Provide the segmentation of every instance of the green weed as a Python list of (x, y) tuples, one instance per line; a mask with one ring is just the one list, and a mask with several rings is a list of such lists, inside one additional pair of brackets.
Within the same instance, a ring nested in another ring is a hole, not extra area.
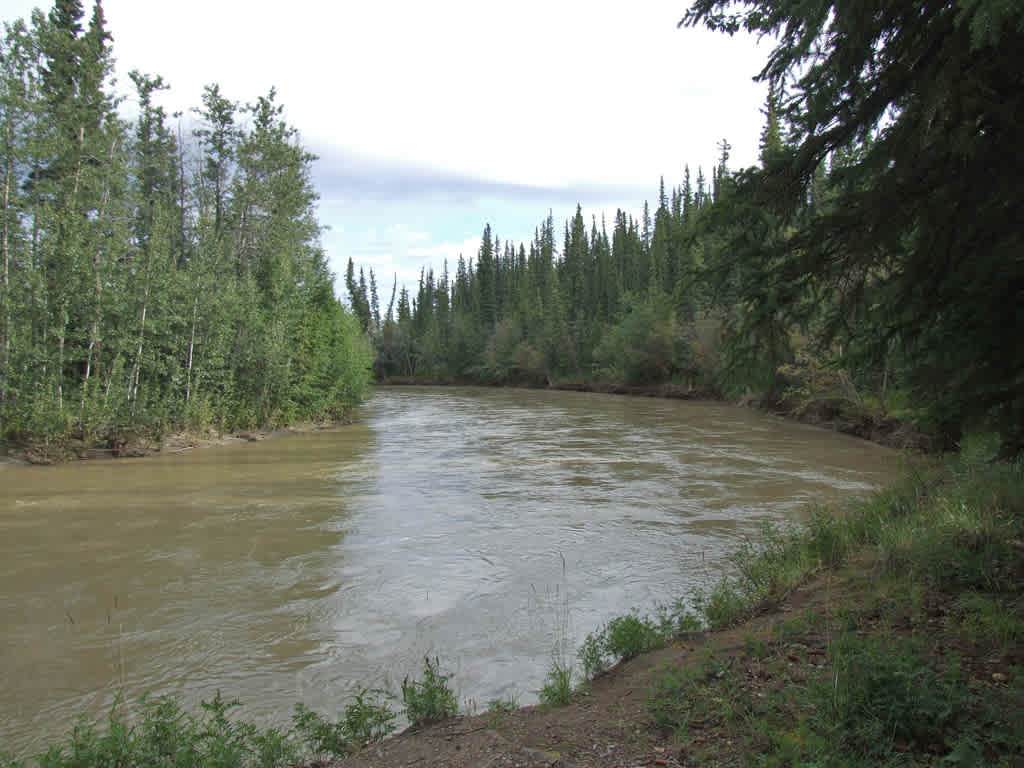
[(317, 713), (307, 709), (301, 704), (297, 704), (293, 718), (293, 726), (316, 756), (340, 757), (357, 752), (369, 743), (381, 741), (395, 730), (396, 715), (390, 706), (391, 695), (384, 691), (358, 686), (350, 703), (346, 705), (339, 722), (331, 722)]
[(492, 699), (488, 702), (487, 709), (488, 713), (495, 714), (506, 714), (516, 711), (519, 707), (519, 703), (518, 698), (513, 694), (511, 694), (503, 699)]
[(585, 679), (591, 680), (618, 661), (627, 660), (657, 648), (664, 647), (673, 637), (684, 632), (696, 631), (702, 628), (701, 620), (680, 600), (670, 607), (661, 606), (654, 617), (644, 617), (633, 613), (611, 619), (600, 631), (589, 633), (578, 650), (577, 656), (582, 666)]
[(385, 691), (378, 689), (369, 689), (361, 686), (356, 689), (353, 701), (345, 706), (343, 715), (344, 733), (348, 742), (359, 747), (372, 743), (381, 741), (395, 730), (396, 714), (390, 707), (391, 695)]
[(688, 667), (669, 667), (662, 672), (653, 684), (647, 700), (648, 711), (655, 725), (662, 730), (671, 732), (678, 741), (685, 741), (693, 728), (704, 729), (718, 727), (733, 729), (745, 723), (752, 723), (765, 715), (767, 703), (759, 701), (745, 690), (733, 669), (733, 659), (720, 660), (713, 652), (708, 652), (699, 665)]
[(724, 578), (708, 591), (696, 590), (694, 596), (694, 603), (710, 629), (717, 630), (734, 626), (749, 617), (754, 608), (755, 602), (749, 593), (745, 592), (740, 584), (728, 578)]
[(1024, 643), (1024, 616), (1022, 612), (1023, 605), (1021, 599), (1014, 600), (973, 592), (968, 592), (961, 595), (953, 602), (950, 612), (954, 620), (958, 625), (962, 637), (969, 642), (987, 649), (1002, 650), (1018, 647)]
[(550, 707), (557, 707), (564, 706), (570, 703), (572, 696), (573, 666), (565, 664), (554, 658), (546, 676), (542, 687), (538, 694), (540, 700), (543, 705)]
[(832, 676), (818, 682), (809, 693), (814, 714), (814, 727), (823, 743), (863, 758), (884, 759), (907, 747), (923, 753), (938, 747), (953, 746), (946, 741), (963, 728), (969, 716), (970, 695), (960, 673), (959, 662), (955, 657), (948, 661), (945, 670), (936, 672), (917, 641), (905, 638), (891, 645), (884, 645), (876, 639), (845, 633), (833, 645)]
[(457, 698), (448, 684), (451, 675), (441, 675), (439, 668), (439, 661), (436, 657), (432, 663), (429, 657), (424, 657), (423, 679), (410, 681), (407, 676), (401, 685), (403, 702), (406, 708), (406, 715), (413, 727), (443, 720), (454, 716), (458, 710)]
[(746, 656), (753, 659), (762, 660), (766, 658), (770, 652), (769, 646), (764, 639), (748, 633), (744, 633), (743, 640), (743, 651)]
[(606, 633), (602, 630), (601, 632), (588, 634), (578, 651), (578, 658), (583, 668), (583, 674), (587, 680), (592, 680), (608, 668), (609, 662), (606, 644)]

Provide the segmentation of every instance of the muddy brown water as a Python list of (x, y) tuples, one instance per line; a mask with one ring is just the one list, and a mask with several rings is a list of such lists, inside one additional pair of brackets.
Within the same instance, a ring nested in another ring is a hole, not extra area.
[(808, 504), (862, 494), (896, 477), (902, 464), (899, 454), (864, 441), (721, 404), (546, 391), (398, 388), (378, 390), (359, 423), (338, 429), (141, 459), (79, 462), (56, 467), (0, 466), (0, 751), (31, 755), (66, 733), (79, 713), (102, 718), (120, 692), (128, 700), (145, 693), (178, 695), (189, 707), (220, 692), (243, 700), (245, 714), (263, 722), (287, 723), (297, 701), (333, 715), (355, 682), (397, 690), (404, 675), (417, 673), (425, 654), (438, 655), (464, 706), (484, 708), (490, 699), (514, 696), (522, 703), (534, 701), (553, 654), (561, 645), (571, 649), (603, 621), (632, 609), (647, 611), (716, 578), (726, 553), (746, 536), (756, 536), (763, 521), (798, 520)]

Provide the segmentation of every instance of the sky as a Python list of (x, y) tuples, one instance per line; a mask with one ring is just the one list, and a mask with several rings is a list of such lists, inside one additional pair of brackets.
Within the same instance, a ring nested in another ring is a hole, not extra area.
[[(769, 55), (769, 43), (740, 34), (732, 37), (694, 28), (676, 28), (689, 3), (641, 0), (626, 4), (601, 0), (519, 0), (515, 3), (460, 0), (369, 2), (306, 0), (178, 0), (172, 4), (137, 0), (104, 0), (103, 7), (114, 42), (117, 88), (127, 94), (131, 69), (162, 76), (172, 87), (159, 99), (169, 114), (199, 106), (204, 85), (217, 82), (226, 98), (245, 104), (275, 87), (287, 120), (299, 130), (304, 147), (320, 156), (314, 167), (324, 245), (333, 271), (342, 276), (348, 259), (376, 273), (379, 284), (390, 287), (393, 276), (413, 289), (422, 268), (474, 257), (486, 222), (503, 241), (530, 241), (537, 226), (552, 211), (558, 230), (580, 204), (586, 218), (606, 216), (610, 226), (617, 208), (638, 215), (645, 200), (656, 201), (660, 176), (669, 188), (681, 183), (684, 165), (710, 173), (723, 137), (732, 145), (731, 169), (755, 163), (766, 86), (752, 82)], [(30, 0), (0, 0), (0, 19), (27, 18), (34, 6), (49, 11), (50, 3)]]

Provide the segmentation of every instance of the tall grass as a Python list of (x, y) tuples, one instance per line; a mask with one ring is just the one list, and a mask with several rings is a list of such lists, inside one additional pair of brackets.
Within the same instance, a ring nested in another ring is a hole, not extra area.
[[(815, 512), (805, 526), (769, 527), (737, 551), (729, 576), (694, 600), (702, 623), (711, 628), (731, 626), (779, 600), (816, 572), (851, 562), (850, 575), (863, 590), (836, 614), (837, 625), (829, 625), (824, 665), (806, 665), (800, 678), (790, 678), (793, 642), (794, 633), (814, 637), (809, 621), (795, 617), (777, 624), (775, 644), (746, 639), (743, 652), (777, 683), (772, 696), (751, 698), (728, 674), (709, 674), (702, 668), (669, 668), (656, 680), (648, 699), (653, 723), (685, 740), (691, 725), (727, 731), (747, 764), (769, 766), (1017, 765), (1024, 750), (1024, 670), (1011, 665), (1024, 633), (1024, 463), (994, 461), (995, 443), (978, 440), (967, 443), (960, 454), (909, 474), (904, 481), (838, 513)], [(976, 654), (968, 670), (950, 644)], [(895, 633), (891, 619), (898, 619), (902, 630)], [(1001, 659), (998, 672), (992, 673), (993, 659)]]
[(696, 604), (705, 623), (713, 629), (736, 625), (761, 607), (784, 599), (793, 589), (817, 571), (839, 565), (855, 553), (887, 576), (905, 577), (937, 590), (975, 589), (995, 592), (1014, 589), (1024, 577), (1024, 561), (1019, 554), (1024, 533), (1024, 463), (993, 462), (988, 452), (975, 446), (935, 466), (911, 472), (903, 481), (837, 513), (816, 509), (805, 526), (765, 526), (757, 540), (744, 543), (732, 556), (732, 574), (706, 592), (697, 594)]
[(456, 696), (448, 684), (451, 676), (440, 673), (439, 660), (435, 657), (432, 663), (429, 657), (424, 657), (423, 679), (411, 681), (407, 676), (402, 682), (402, 694), (406, 715), (413, 726), (418, 726), (440, 721), (453, 716), (458, 712), (458, 706)]

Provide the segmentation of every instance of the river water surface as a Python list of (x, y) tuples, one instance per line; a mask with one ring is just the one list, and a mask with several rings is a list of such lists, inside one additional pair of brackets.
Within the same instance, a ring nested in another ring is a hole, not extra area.
[(251, 718), (286, 723), (297, 700), (334, 716), (354, 682), (397, 689), (404, 674), (417, 674), (425, 654), (438, 655), (464, 704), (515, 695), (522, 704), (532, 701), (560, 641), (572, 648), (605, 620), (632, 609), (649, 610), (715, 578), (725, 553), (767, 520), (797, 520), (809, 500), (832, 500), (866, 492), (896, 477), (900, 456), (873, 444), (726, 405), (547, 391), (409, 388), (379, 390), (357, 425), (246, 444), (233, 444), (144, 459), (81, 462), (55, 467), (0, 466), (0, 751), (31, 754), (65, 733), (78, 713), (101, 717), (117, 696), (170, 693), (193, 705), (220, 692), (242, 699)]

